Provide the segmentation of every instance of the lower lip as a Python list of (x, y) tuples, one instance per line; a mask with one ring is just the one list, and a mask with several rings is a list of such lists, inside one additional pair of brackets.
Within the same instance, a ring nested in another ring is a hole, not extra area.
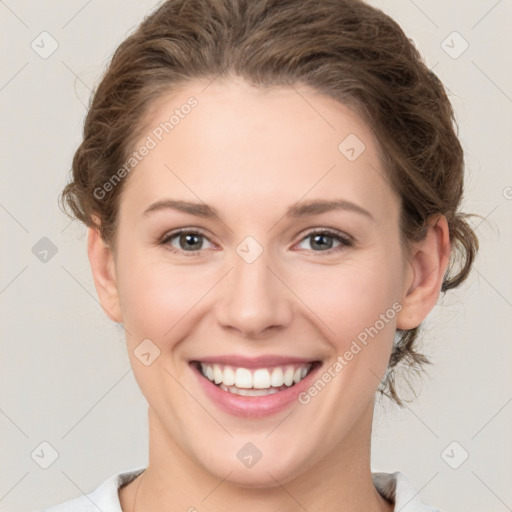
[(298, 395), (307, 389), (310, 385), (320, 367), (316, 365), (305, 378), (289, 388), (270, 395), (250, 397), (238, 395), (225, 391), (203, 376), (199, 369), (192, 365), (191, 366), (199, 381), (206, 394), (215, 404), (228, 413), (238, 416), (254, 418), (269, 416), (277, 413), (285, 409), (295, 401), (298, 401)]

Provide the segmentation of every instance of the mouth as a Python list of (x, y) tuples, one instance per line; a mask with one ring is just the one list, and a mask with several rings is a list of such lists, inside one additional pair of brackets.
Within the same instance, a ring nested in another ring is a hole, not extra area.
[(238, 358), (226, 357), (221, 359), (189, 360), (190, 365), (198, 376), (202, 387), (212, 401), (230, 413), (242, 416), (259, 417), (277, 412), (293, 402), (301, 392), (308, 386), (321, 363), (318, 359), (310, 361), (286, 358), (260, 358), (248, 360)]
[(271, 367), (264, 367), (252, 369), (221, 364), (211, 364), (195, 361), (192, 364), (201, 372), (202, 376), (220, 388), (230, 393), (242, 396), (267, 396), (288, 389), (301, 381), (309, 374), (315, 363), (315, 362), (303, 364), (290, 364)]

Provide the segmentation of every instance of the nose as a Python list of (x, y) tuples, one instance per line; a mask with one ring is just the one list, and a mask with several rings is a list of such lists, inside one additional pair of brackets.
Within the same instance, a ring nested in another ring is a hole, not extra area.
[(217, 319), (223, 328), (235, 331), (240, 335), (247, 338), (263, 338), (269, 335), (275, 335), (276, 330), (281, 330), (290, 324), (292, 317), (292, 294), (277, 272), (273, 268), (264, 250), (259, 257), (250, 264), (236, 254), (233, 260), (233, 268), (228, 274), (219, 290), (219, 298), (217, 302)]

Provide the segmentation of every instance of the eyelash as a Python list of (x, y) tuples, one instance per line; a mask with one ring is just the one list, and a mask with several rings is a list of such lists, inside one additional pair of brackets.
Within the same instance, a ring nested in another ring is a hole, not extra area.
[[(304, 234), (299, 243), (311, 236), (316, 235), (325, 235), (333, 238), (341, 244), (339, 246), (323, 251), (310, 251), (314, 253), (325, 254), (332, 254), (353, 246), (355, 241), (351, 237), (329, 229), (318, 229), (314, 228)], [(181, 254), (187, 257), (198, 257), (201, 250), (185, 251), (176, 248), (169, 245), (169, 242), (176, 237), (182, 234), (189, 234), (200, 235), (205, 238), (208, 239), (207, 235), (202, 230), (198, 229), (183, 228), (166, 234), (160, 242), (161, 245), (167, 246), (170, 251), (177, 254)]]

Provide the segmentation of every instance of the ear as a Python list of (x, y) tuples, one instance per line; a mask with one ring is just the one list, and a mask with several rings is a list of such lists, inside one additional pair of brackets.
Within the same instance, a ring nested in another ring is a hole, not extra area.
[(88, 245), (87, 243), (88, 255), (96, 290), (102, 307), (108, 317), (115, 322), (122, 323), (122, 316), (116, 279), (114, 255), (110, 247), (104, 242), (96, 228), (88, 227)]
[(403, 307), (397, 318), (397, 329), (408, 330), (419, 326), (433, 308), (438, 299), (445, 274), (449, 263), (451, 248), (448, 223), (444, 215), (437, 215), (430, 220), (428, 230), (424, 239), (413, 244), (409, 258), (410, 269), (404, 284), (404, 293), (401, 303)]

